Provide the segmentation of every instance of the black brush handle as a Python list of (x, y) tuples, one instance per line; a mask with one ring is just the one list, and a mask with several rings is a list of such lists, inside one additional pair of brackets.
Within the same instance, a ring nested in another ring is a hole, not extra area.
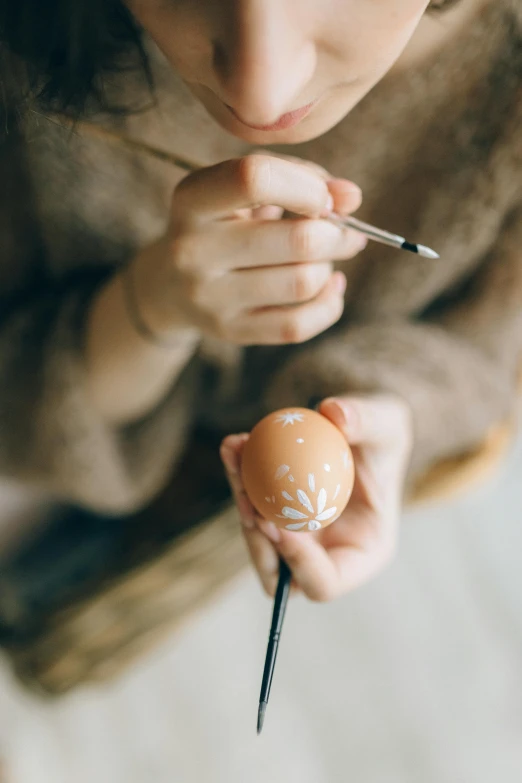
[(281, 559), (279, 578), (275, 598), (269, 640), (264, 669), (260, 697), (260, 702), (268, 703), (279, 643), (281, 633), (290, 590), (292, 575), (290, 570), (285, 562)]

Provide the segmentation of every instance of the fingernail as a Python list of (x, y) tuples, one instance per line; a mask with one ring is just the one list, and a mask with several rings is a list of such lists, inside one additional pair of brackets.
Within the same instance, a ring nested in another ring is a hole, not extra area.
[(330, 181), (342, 185), (343, 189), (347, 192), (359, 195), (362, 199), (362, 191), (360, 187), (355, 183), (346, 179), (336, 178)]
[(359, 418), (357, 410), (351, 405), (346, 403), (341, 403), (334, 398), (332, 398), (324, 401), (328, 406), (328, 415), (340, 429), (342, 429), (345, 435), (352, 437), (356, 436), (359, 429)]
[(367, 247), (369, 239), (364, 235), (360, 234), (357, 241), (357, 246), (359, 249), (361, 251)]
[(334, 201), (333, 197), (331, 193), (328, 193), (328, 195), (325, 207), (320, 213), (320, 217), (327, 217), (333, 212), (334, 206)]
[(273, 543), (278, 543), (281, 539), (281, 533), (274, 523), (270, 521), (258, 524), (261, 530)]
[(329, 399), (324, 401), (324, 405), (327, 406), (328, 415), (338, 427), (342, 429), (346, 427), (347, 423), (347, 420), (345, 412), (342, 406), (334, 399)]

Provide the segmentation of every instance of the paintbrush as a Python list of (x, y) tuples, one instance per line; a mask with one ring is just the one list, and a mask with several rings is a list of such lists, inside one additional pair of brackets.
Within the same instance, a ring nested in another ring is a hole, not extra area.
[(275, 597), (268, 645), (265, 662), (258, 710), (257, 733), (260, 734), (262, 730), (274, 672), (280, 637), (289, 596), (292, 574), (286, 563), (280, 559), (280, 567), (279, 578)]
[(352, 217), (343, 217), (333, 213), (326, 219), (341, 227), (349, 227), (358, 231), (374, 241), (399, 249), (403, 249), (421, 256), (428, 259), (436, 259), (440, 258), (439, 254), (430, 248), (421, 244), (412, 243), (408, 241), (403, 237), (375, 227), (356, 218)]

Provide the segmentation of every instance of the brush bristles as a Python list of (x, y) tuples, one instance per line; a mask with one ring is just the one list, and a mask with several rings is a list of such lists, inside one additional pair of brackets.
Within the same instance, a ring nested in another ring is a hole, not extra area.
[(258, 715), (257, 730), (258, 736), (261, 732), (263, 727), (265, 715), (267, 704), (266, 702), (260, 702), (259, 705)]

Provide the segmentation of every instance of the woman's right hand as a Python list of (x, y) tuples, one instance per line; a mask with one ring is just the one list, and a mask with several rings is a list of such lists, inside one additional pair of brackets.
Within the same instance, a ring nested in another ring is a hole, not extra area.
[[(163, 337), (188, 328), (240, 345), (283, 344), (303, 342), (326, 330), (340, 318), (343, 309), (346, 280), (342, 273), (333, 271), (333, 261), (352, 258), (366, 245), (364, 236), (350, 229), (341, 229), (323, 218), (332, 210), (346, 214), (355, 211), (361, 204), (360, 190), (346, 181), (325, 179), (316, 166), (266, 154), (253, 154), (193, 172), (182, 181), (173, 194), (170, 224), (165, 236), (138, 255), (135, 271), (136, 291), (142, 315), (151, 329)], [(284, 210), (298, 216), (281, 220)]]

